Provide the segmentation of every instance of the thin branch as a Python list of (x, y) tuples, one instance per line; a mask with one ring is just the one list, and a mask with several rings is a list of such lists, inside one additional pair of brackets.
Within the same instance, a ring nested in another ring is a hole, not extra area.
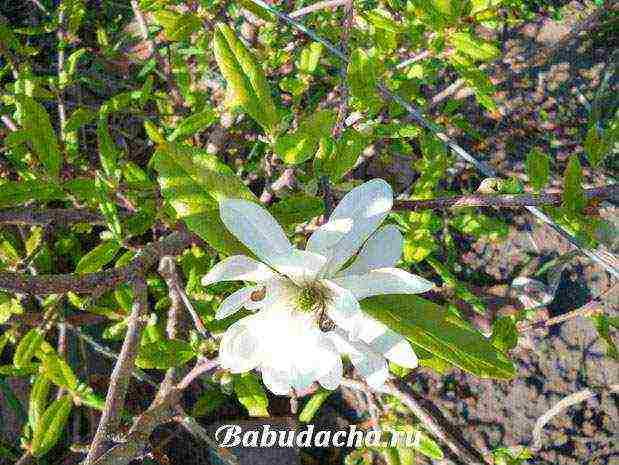
[[(396, 200), (394, 204), (394, 210), (412, 210), (454, 208), (479, 207), (485, 206), (500, 207), (514, 207), (548, 205), (557, 205), (561, 203), (563, 193), (559, 191), (553, 192), (542, 193), (538, 195), (526, 193), (522, 194), (474, 194), (424, 200)], [(607, 186), (587, 189), (584, 190), (584, 195), (587, 200), (596, 199), (609, 199), (615, 202), (619, 202), (619, 183)]]
[(79, 223), (85, 223), (97, 225), (105, 225), (105, 219), (99, 213), (83, 209), (56, 209), (36, 210), (20, 207), (0, 210), (0, 224), (15, 225), (44, 225), (67, 226)]
[[(386, 392), (394, 396), (407, 406), (420, 421), (429, 433), (444, 443), (461, 462), (470, 465), (486, 465), (492, 463), (485, 459), (483, 455), (472, 446), (459, 434), (457, 429), (442, 419), (433, 417), (418, 401), (415, 396), (403, 382), (397, 379), (393, 379), (386, 383)], [(341, 385), (354, 389), (360, 390), (366, 392), (371, 388), (364, 382), (348, 379), (344, 379)]]
[(129, 379), (132, 373), (137, 355), (139, 343), (142, 331), (146, 323), (145, 316), (148, 310), (147, 293), (147, 285), (142, 275), (136, 277), (133, 283), (133, 295), (134, 300), (131, 314), (128, 321), (127, 330), (120, 354), (111, 376), (104, 409), (96, 432), (84, 463), (86, 465), (93, 463), (105, 452), (109, 436), (117, 433), (129, 383)]
[[(88, 344), (98, 353), (111, 360), (118, 360), (119, 355), (112, 350), (97, 341), (88, 334), (83, 332), (80, 328), (67, 323), (67, 328), (76, 334), (79, 339)], [(138, 380), (146, 383), (155, 388), (159, 388), (159, 383), (141, 370), (135, 366), (132, 372), (132, 376)]]
[(532, 434), (533, 440), (530, 448), (533, 452), (541, 449), (543, 440), (542, 435), (545, 425), (554, 417), (566, 409), (574, 405), (585, 401), (593, 397), (606, 393), (615, 393), (619, 392), (619, 384), (614, 384), (600, 388), (587, 388), (572, 394), (559, 401), (537, 420)]
[(182, 286), (175, 262), (171, 257), (165, 257), (160, 261), (159, 272), (166, 282), (170, 291), (169, 293), (172, 301), (172, 305), (180, 307), (181, 302), (188, 311), (193, 321), (194, 325), (197, 330), (205, 339), (210, 337), (210, 335), (199, 315), (193, 306)]
[(184, 231), (171, 233), (159, 241), (147, 244), (128, 265), (121, 267), (81, 275), (67, 274), (29, 276), (21, 273), (9, 272), (0, 272), (0, 289), (11, 292), (41, 295), (65, 293), (69, 291), (81, 293), (101, 292), (113, 288), (122, 283), (129, 281), (135, 276), (148, 270), (157, 263), (160, 257), (167, 255), (177, 255), (182, 253), (190, 244), (196, 240), (192, 235)]
[(345, 5), (351, 1), (349, 0), (327, 0), (323, 1), (320, 1), (294, 11), (289, 14), (290, 18), (299, 18), (304, 16), (321, 10), (335, 8)]

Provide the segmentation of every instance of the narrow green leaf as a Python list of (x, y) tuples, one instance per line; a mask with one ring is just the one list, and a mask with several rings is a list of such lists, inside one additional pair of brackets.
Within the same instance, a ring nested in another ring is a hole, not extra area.
[(271, 91), (263, 71), (255, 58), (237, 37), (229, 26), (220, 23), (216, 27), (213, 42), (214, 54), (220, 70), (227, 82), (229, 103), (233, 106), (239, 106), (261, 125), (268, 134), (275, 135), (281, 119), (281, 112), (276, 106), (271, 96)]
[(30, 393), (28, 415), (28, 421), (32, 429), (34, 429), (42, 417), (48, 404), (48, 401), (51, 385), (49, 378), (43, 374), (39, 374), (35, 379)]
[(56, 445), (64, 430), (72, 408), (72, 401), (69, 395), (64, 396), (55, 400), (47, 409), (34, 429), (31, 446), (31, 452), (34, 457), (40, 457), (46, 454), (50, 449)]
[(366, 137), (360, 133), (352, 129), (346, 129), (338, 141), (334, 141), (332, 137), (323, 137), (320, 141), (314, 162), (315, 175), (319, 177), (324, 175), (328, 176), (333, 183), (338, 183), (345, 174), (352, 169), (368, 143)]
[(65, 131), (70, 132), (76, 131), (81, 128), (81, 127), (94, 121), (97, 116), (96, 112), (82, 107), (78, 107), (71, 115), (67, 120), (65, 126)]
[(52, 382), (58, 386), (63, 387), (72, 392), (75, 392), (80, 382), (66, 361), (59, 356), (56, 352), (51, 352), (42, 355), (42, 371)]
[(322, 110), (312, 114), (300, 122), (298, 129), (292, 133), (285, 134), (278, 137), (275, 143), (275, 152), (286, 164), (299, 164), (304, 162), (314, 156), (318, 147), (321, 138), (329, 136), (335, 120), (335, 112), (328, 110)]
[(247, 374), (239, 375), (234, 377), (234, 390), (239, 400), (245, 407), (248, 411), (250, 416), (259, 417), (270, 416), (267, 409), (268, 405), (268, 400), (264, 389), (258, 378), (253, 373), (245, 373)]
[(530, 181), (533, 188), (536, 192), (540, 192), (545, 187), (549, 180), (550, 174), (550, 157), (545, 153), (534, 147), (527, 155), (525, 167)]
[(359, 48), (352, 52), (347, 69), (347, 81), (351, 95), (354, 99), (354, 106), (361, 110), (368, 110), (377, 111), (382, 105), (382, 101), (376, 92), (377, 80), (377, 65), (373, 57), (363, 50)]
[(387, 295), (364, 299), (361, 303), (363, 310), (371, 316), (407, 338), (411, 343), (460, 368), (482, 378), (511, 379), (517, 374), (513, 363), (501, 352), (495, 349), (489, 341), (471, 325), (455, 315), (432, 302), (413, 295)]
[(216, 157), (202, 150), (193, 147), (170, 143), (159, 147), (150, 161), (159, 174), (158, 178), (163, 197), (169, 202), (189, 228), (216, 249), (225, 254), (248, 253), (247, 249), (225, 228), (219, 216), (218, 201), (228, 198), (238, 198), (257, 202), (255, 197), (229, 167), (218, 161)]
[(316, 70), (321, 56), (323, 51), (324, 46), (318, 42), (312, 42), (309, 46), (305, 47), (301, 52), (298, 65), (300, 71), (309, 74), (313, 74)]
[(90, 273), (98, 271), (104, 266), (113, 260), (116, 255), (121, 248), (121, 245), (115, 240), (102, 242), (81, 258), (76, 267), (75, 272), (79, 274)]
[(518, 342), (518, 331), (514, 320), (509, 317), (503, 316), (498, 318), (493, 322), (492, 329), (492, 333), (490, 341), (494, 347), (504, 352), (507, 352), (515, 348)]
[(181, 340), (176, 340), (165, 339), (154, 342), (145, 344), (140, 347), (136, 360), (136, 365), (141, 368), (146, 369), (166, 369), (181, 366), (185, 364), (197, 355), (190, 344)]
[(213, 124), (218, 119), (217, 115), (213, 109), (208, 108), (200, 112), (187, 117), (180, 121), (178, 125), (168, 138), (169, 141), (182, 140), (186, 139), (204, 130)]
[(570, 158), (564, 174), (564, 179), (563, 206), (571, 212), (581, 212), (585, 206), (586, 203), (582, 186), (582, 170), (578, 155), (573, 154)]
[(196, 15), (188, 13), (183, 14), (175, 11), (165, 9), (163, 10), (155, 11), (153, 15), (156, 22), (163, 27), (165, 36), (167, 40), (174, 42), (187, 40), (192, 33), (197, 31), (202, 27), (202, 23)]
[(32, 98), (22, 94), (14, 96), (17, 106), (19, 123), (27, 133), (33, 150), (39, 160), (45, 167), (52, 178), (57, 179), (59, 176), (62, 163), (62, 155), (60, 151), (56, 135), (53, 129), (48, 115), (44, 107)]
[(460, 31), (461, 32), (455, 32), (449, 35), (449, 41), (458, 51), (467, 55), (477, 61), (490, 61), (500, 57), (500, 51), (494, 44), (476, 37), (469, 33)]
[(299, 415), (299, 421), (305, 423), (310, 422), (322, 405), (331, 394), (334, 391), (327, 390), (322, 388), (315, 392), (305, 405), (303, 409)]
[(17, 368), (26, 368), (30, 366), (32, 359), (44, 340), (45, 332), (38, 328), (31, 328), (22, 338), (16, 347), (13, 359), (13, 365)]

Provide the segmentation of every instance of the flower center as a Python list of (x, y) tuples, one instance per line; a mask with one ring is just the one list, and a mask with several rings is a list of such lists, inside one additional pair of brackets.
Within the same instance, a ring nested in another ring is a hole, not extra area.
[(297, 300), (297, 306), (300, 311), (305, 312), (314, 312), (323, 306), (324, 300), (324, 296), (320, 289), (316, 286), (306, 286), (301, 289), (298, 295)]

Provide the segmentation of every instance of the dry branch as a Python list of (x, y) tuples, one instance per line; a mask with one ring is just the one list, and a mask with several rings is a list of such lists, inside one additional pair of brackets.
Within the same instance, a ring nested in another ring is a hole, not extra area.
[(146, 283), (143, 276), (138, 275), (133, 282), (133, 290), (134, 300), (132, 310), (128, 320), (127, 330), (120, 354), (111, 376), (104, 409), (96, 432), (84, 464), (88, 465), (93, 463), (105, 452), (106, 444), (109, 440), (110, 436), (116, 434), (125, 402), (129, 381), (133, 371), (141, 334), (146, 322), (144, 317), (147, 313), (148, 308)]
[(14, 272), (0, 272), (0, 289), (12, 292), (26, 294), (41, 295), (65, 293), (71, 291), (78, 293), (84, 293), (101, 292), (113, 288), (122, 283), (132, 280), (137, 274), (145, 272), (155, 265), (161, 256), (170, 255), (178, 255), (197, 239), (187, 232), (182, 231), (172, 233), (159, 241), (147, 244), (127, 266), (120, 267), (82, 275), (68, 274), (44, 275), (32, 276)]

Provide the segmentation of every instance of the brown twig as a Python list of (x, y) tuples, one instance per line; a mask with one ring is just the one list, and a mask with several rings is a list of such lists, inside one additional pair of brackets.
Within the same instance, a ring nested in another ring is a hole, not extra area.
[(199, 315), (193, 306), (181, 284), (176, 265), (172, 257), (165, 257), (160, 261), (159, 271), (169, 288), (169, 293), (173, 306), (179, 310), (183, 304), (189, 313), (193, 321), (195, 327), (202, 337), (208, 338), (210, 335)]
[(184, 231), (171, 233), (159, 241), (147, 244), (127, 266), (120, 267), (82, 275), (66, 274), (30, 276), (21, 273), (9, 272), (0, 272), (0, 288), (10, 292), (42, 295), (64, 293), (71, 291), (78, 293), (84, 293), (101, 292), (113, 288), (122, 283), (129, 281), (137, 274), (145, 272), (157, 263), (160, 257), (167, 255), (178, 255), (196, 240), (192, 235)]
[[(454, 208), (479, 207), (485, 206), (498, 207), (514, 207), (548, 205), (559, 205), (562, 201), (563, 193), (559, 191), (553, 192), (542, 193), (538, 195), (529, 193), (519, 194), (473, 194), (424, 200), (396, 200), (394, 203), (394, 210), (412, 210)], [(608, 199), (615, 202), (619, 201), (619, 184), (608, 185), (608, 186), (586, 189), (584, 191), (584, 195), (587, 200), (596, 199)]]
[(146, 323), (145, 318), (148, 308), (146, 283), (142, 275), (138, 275), (133, 282), (133, 294), (134, 302), (127, 326), (127, 330), (120, 354), (111, 376), (104, 409), (97, 429), (84, 464), (88, 465), (94, 463), (105, 451), (109, 435), (116, 434), (124, 405), (130, 377), (133, 371), (142, 330)]
[(53, 208), (44, 210), (34, 210), (29, 208), (20, 207), (0, 210), (0, 224), (15, 225), (43, 225), (68, 226), (73, 224), (82, 223), (101, 225), (105, 225), (105, 219), (99, 213), (83, 209), (57, 209)]

